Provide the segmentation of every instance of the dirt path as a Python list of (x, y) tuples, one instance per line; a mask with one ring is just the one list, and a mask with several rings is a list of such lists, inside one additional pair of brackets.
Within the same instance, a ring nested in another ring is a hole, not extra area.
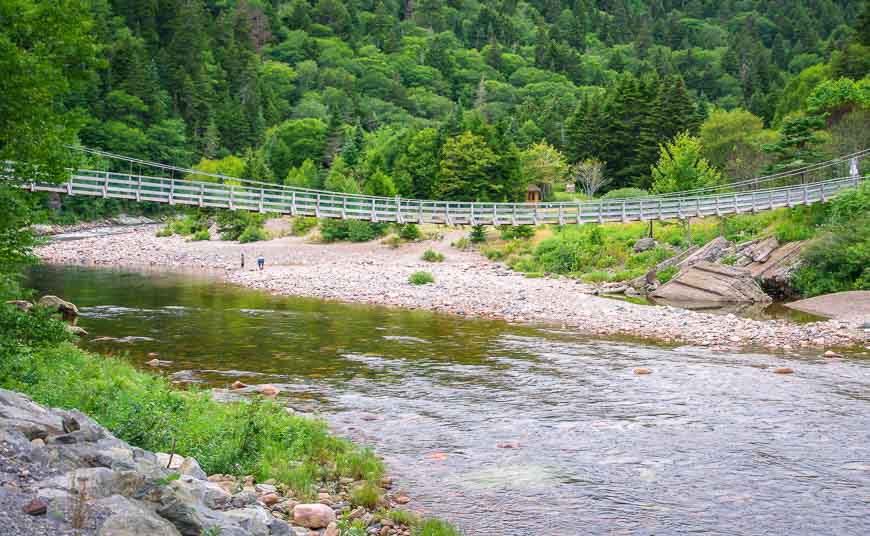
[[(379, 242), (359, 243), (317, 244), (295, 236), (244, 245), (226, 241), (189, 242), (179, 237), (156, 238), (154, 225), (130, 233), (51, 243), (38, 249), (39, 256), (49, 263), (160, 268), (170, 270), (208, 270), (231, 282), (275, 293), (419, 309), (427, 309), (463, 315), (497, 318), (518, 322), (538, 322), (559, 325), (587, 335), (629, 335), (671, 343), (688, 343), (723, 349), (758, 347), (787, 352), (807, 347), (827, 348), (870, 344), (867, 332), (856, 322), (834, 320), (800, 325), (779, 321), (763, 321), (663, 307), (638, 305), (590, 295), (592, 287), (568, 278), (526, 278), (484, 258), (474, 251), (459, 251), (449, 244), (464, 234), (460, 231), (447, 231), (443, 240), (405, 244), (395, 250)], [(432, 272), (436, 283), (419, 286), (408, 283), (409, 274), (419, 270)], [(446, 262), (430, 264), (421, 260), (422, 252), (430, 248), (445, 254)], [(262, 254), (266, 259), (266, 270), (255, 270), (255, 258)], [(246, 254), (246, 268), (240, 268), (241, 253)]]

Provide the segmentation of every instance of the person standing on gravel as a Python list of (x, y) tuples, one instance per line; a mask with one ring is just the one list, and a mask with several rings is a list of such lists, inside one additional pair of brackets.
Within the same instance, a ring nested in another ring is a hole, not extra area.
[(245, 256), (244, 252), (241, 252), (241, 269), (244, 269), (245, 265)]
[(261, 252), (257, 259), (257, 263), (259, 270), (263, 270), (264, 269), (265, 259)]

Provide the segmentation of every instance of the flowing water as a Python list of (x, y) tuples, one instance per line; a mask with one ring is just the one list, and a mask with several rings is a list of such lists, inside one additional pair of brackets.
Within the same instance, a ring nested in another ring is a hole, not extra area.
[[(374, 447), (386, 460), (398, 485), (411, 492), (413, 508), (451, 520), (473, 535), (717, 534), (730, 535), (870, 534), (870, 360), (859, 356), (843, 359), (714, 353), (693, 348), (670, 349), (634, 343), (593, 340), (558, 330), (406, 311), (271, 296), (188, 275), (144, 274), (77, 268), (41, 267), (32, 271), (30, 284), (44, 293), (56, 293), (78, 304), (83, 313), (79, 323), (95, 337), (110, 336), (119, 340), (83, 343), (93, 351), (126, 352), (141, 366), (154, 356), (172, 361), (164, 373), (222, 388), (234, 380), (281, 385), (291, 408), (322, 414), (337, 432)], [(766, 366), (794, 367), (795, 375), (777, 375)], [(634, 376), (637, 365), (654, 369), (652, 375)]]

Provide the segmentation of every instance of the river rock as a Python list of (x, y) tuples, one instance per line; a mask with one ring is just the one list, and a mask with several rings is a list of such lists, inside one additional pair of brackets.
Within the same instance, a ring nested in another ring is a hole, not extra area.
[(85, 337), (90, 334), (84, 329), (78, 326), (67, 324), (66, 326), (66, 330), (71, 333), (79, 337)]
[(638, 253), (650, 250), (656, 247), (656, 242), (654, 238), (649, 237), (645, 237), (640, 239), (636, 241), (633, 247), (634, 252)]
[(634, 369), (634, 371), (633, 371), (635, 375), (645, 375), (652, 374), (652, 369), (643, 367), (639, 367)]
[(331, 522), (327, 527), (323, 534), (323, 536), (339, 536), (339, 530), (337, 525), (336, 522)]
[(269, 384), (265, 384), (257, 387), (257, 391), (261, 394), (268, 397), (272, 397), (276, 396), (280, 393), (280, 389), (273, 385)]
[(236, 380), (231, 384), (231, 388), (234, 389), (242, 389), (248, 387), (248, 385), (240, 381)]
[(305, 527), (312, 529), (318, 529), (323, 528), (336, 521), (335, 512), (328, 506), (321, 504), (297, 504), (293, 510), (293, 523)]
[(777, 367), (772, 370), (773, 373), (778, 374), (790, 374), (795, 373), (793, 369), (789, 367)]
[(33, 305), (31, 302), (24, 300), (11, 300), (6, 302), (6, 304), (13, 305), (23, 312), (28, 312), (32, 309)]
[(72, 303), (53, 295), (45, 295), (37, 303), (38, 306), (47, 308), (60, 313), (65, 321), (72, 323), (74, 323), (79, 313), (78, 308)]
[(36, 516), (45, 514), (47, 511), (47, 504), (39, 499), (34, 499), (24, 506), (24, 512), (29, 515)]
[(207, 476), (200, 466), (196, 459), (192, 457), (183, 458), (184, 461), (179, 465), (179, 472), (184, 475), (186, 475), (199, 480), (206, 480)]
[(98, 536), (138, 536), (142, 535), (155, 536), (180, 536), (179, 532), (171, 523), (157, 515), (152, 511), (144, 507), (139, 503), (118, 495), (113, 495), (107, 499), (96, 502), (100, 509), (106, 509), (112, 512), (99, 529)]

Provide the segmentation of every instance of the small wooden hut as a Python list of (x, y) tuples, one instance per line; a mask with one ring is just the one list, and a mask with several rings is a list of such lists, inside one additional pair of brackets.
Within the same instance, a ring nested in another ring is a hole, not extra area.
[(534, 184), (529, 184), (527, 188), (526, 195), (526, 202), (536, 203), (542, 201), (542, 192), (541, 188)]

